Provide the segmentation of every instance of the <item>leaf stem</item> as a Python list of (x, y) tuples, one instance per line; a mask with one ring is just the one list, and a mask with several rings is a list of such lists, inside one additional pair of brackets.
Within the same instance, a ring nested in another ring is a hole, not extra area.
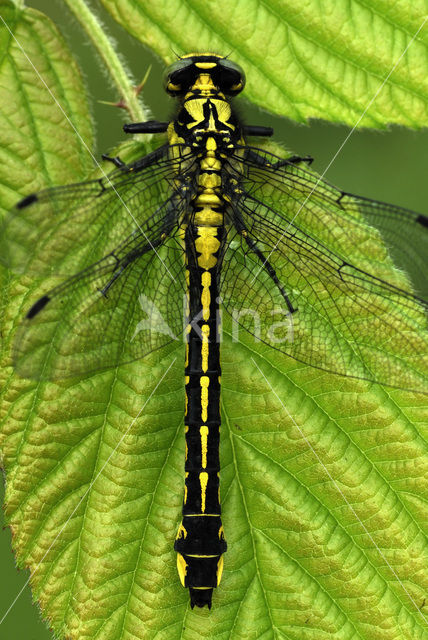
[(130, 77), (115, 50), (102, 25), (97, 17), (87, 5), (85, 0), (63, 0), (83, 28), (104, 62), (117, 89), (120, 94), (122, 100), (126, 105), (131, 117), (134, 122), (150, 119), (150, 112), (148, 107), (141, 105), (141, 101), (138, 98), (135, 88), (130, 81)]

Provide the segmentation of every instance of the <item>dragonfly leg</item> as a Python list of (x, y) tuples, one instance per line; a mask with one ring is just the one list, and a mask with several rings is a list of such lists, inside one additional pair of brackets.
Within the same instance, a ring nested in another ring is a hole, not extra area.
[(247, 155), (247, 159), (261, 167), (267, 167), (275, 169), (275, 170), (288, 165), (292, 164), (297, 165), (301, 163), (304, 163), (309, 166), (313, 162), (313, 158), (310, 156), (302, 156), (294, 155), (287, 157), (289, 158), (282, 159), (275, 163), (268, 162), (264, 156), (256, 152), (251, 149), (248, 149)]
[(417, 218), (416, 217), (416, 222), (420, 224), (423, 226), (428, 228), (428, 216), (422, 215), (424, 214), (419, 214)]
[(127, 123), (123, 125), (123, 129), (125, 133), (135, 134), (142, 133), (162, 133), (167, 131), (168, 126), (169, 122), (162, 122), (153, 120), (139, 123)]
[(251, 252), (255, 254), (259, 259), (261, 263), (262, 268), (265, 269), (276, 285), (285, 301), (287, 306), (290, 313), (293, 313), (297, 311), (297, 308), (294, 308), (289, 298), (279, 280), (276, 274), (275, 270), (263, 253), (257, 246), (257, 243), (251, 238), (250, 238), (246, 232), (241, 233)]
[(269, 137), (273, 135), (274, 132), (272, 127), (259, 126), (243, 125), (243, 131), (244, 135), (251, 136), (265, 136)]
[(279, 280), (274, 268), (258, 246), (256, 241), (251, 238), (245, 224), (239, 216), (239, 220), (235, 220), (235, 227), (238, 231), (245, 241), (251, 253), (257, 256), (263, 269), (266, 270), (280, 292), (288, 308), (289, 313), (295, 313), (297, 310), (292, 303)]
[(102, 157), (105, 160), (111, 162), (118, 168), (125, 172), (130, 172), (139, 171), (153, 164), (163, 158), (168, 147), (168, 145), (162, 145), (162, 146), (149, 153), (145, 156), (137, 160), (132, 164), (127, 164), (121, 160), (120, 156), (111, 157), (107, 155), (103, 154)]
[(106, 298), (108, 297), (107, 294), (108, 291), (114, 283), (124, 270), (128, 263), (124, 265), (123, 265), (113, 273), (113, 275), (106, 285), (101, 289), (99, 289), (99, 293)]
[(102, 154), (102, 159), (111, 162), (117, 167), (121, 169), (123, 169), (127, 167), (126, 163), (122, 161), (120, 157), (119, 156), (111, 157), (105, 154)]
[(303, 162), (309, 166), (311, 165), (314, 159), (314, 158), (308, 155), (303, 157), (296, 155), (292, 155), (282, 162), (278, 162), (277, 164), (273, 165), (275, 169), (276, 168), (285, 164), (293, 163), (294, 164), (299, 164)]

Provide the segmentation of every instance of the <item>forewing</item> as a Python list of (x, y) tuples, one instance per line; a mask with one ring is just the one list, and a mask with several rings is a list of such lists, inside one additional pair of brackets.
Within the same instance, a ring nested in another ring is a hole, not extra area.
[[(171, 195), (177, 171), (184, 175), (193, 172), (192, 163), (183, 158), (173, 159), (165, 146), (121, 170), (117, 170), (99, 179), (44, 190), (21, 200), (5, 219), (0, 234), (0, 258), (14, 271), (34, 275), (66, 277), (87, 267), (108, 254), (133, 233), (139, 233), (150, 242), (152, 237), (156, 239), (163, 224), (157, 210)], [(185, 171), (182, 165), (187, 162)]]
[[(80, 375), (132, 361), (160, 348), (173, 339), (181, 339), (183, 319), (184, 269), (183, 251), (179, 237), (179, 226), (188, 206), (188, 191), (178, 189), (177, 179), (192, 181), (194, 163), (185, 158), (169, 159), (162, 149), (104, 179), (46, 190), (24, 200), (7, 223), (9, 253), (14, 261), (30, 273), (51, 273), (50, 288), (45, 280), (38, 299), (34, 301), (17, 332), (13, 353), (15, 367), (23, 377), (53, 379)], [(64, 274), (73, 274), (64, 280)]]
[[(283, 159), (261, 150), (248, 148), (245, 163), (239, 170), (250, 178), (246, 183), (246, 190), (257, 198), (260, 193), (263, 202), (282, 213), (289, 222), (296, 216), (296, 222), (302, 229), (339, 254), (352, 247), (354, 260), (358, 260), (358, 267), (366, 263), (368, 253), (373, 257), (374, 251), (365, 244), (356, 245), (355, 240), (363, 232), (367, 222), (380, 231), (389, 254), (397, 267), (405, 270), (411, 279), (416, 295), (428, 300), (428, 217), (410, 210), (385, 203), (345, 193), (306, 169), (304, 163), (296, 164), (284, 163)], [(381, 254), (378, 261), (382, 267), (385, 258)], [(265, 163), (263, 167), (254, 158)], [(370, 243), (370, 239), (366, 237), (363, 242)], [(300, 214), (304, 207), (304, 215)], [(373, 262), (367, 262), (370, 267)]]
[[(238, 179), (240, 191), (231, 196), (230, 218), (238, 233), (231, 240), (224, 257), (224, 268), (220, 287), (224, 308), (234, 316), (238, 324), (257, 336), (265, 343), (303, 362), (327, 371), (423, 392), (428, 392), (427, 368), (428, 346), (427, 322), (423, 302), (413, 295), (404, 275), (392, 268), (386, 249), (382, 247), (376, 233), (355, 215), (348, 215), (341, 205), (340, 193), (324, 183), (315, 185), (316, 179), (306, 180), (307, 171), (293, 165), (281, 168), (279, 177), (274, 167), (261, 167), (249, 160), (240, 164), (234, 161), (230, 169)], [(256, 255), (251, 245), (256, 246), (266, 259)], [(349, 255), (358, 261), (358, 267), (350, 263)], [(280, 282), (275, 285), (272, 269)]]

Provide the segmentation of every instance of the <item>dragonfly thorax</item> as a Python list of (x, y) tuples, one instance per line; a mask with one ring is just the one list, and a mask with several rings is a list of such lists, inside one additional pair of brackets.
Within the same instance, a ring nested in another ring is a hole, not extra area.
[(240, 125), (229, 103), (219, 92), (206, 96), (195, 97), (192, 93), (187, 96), (178, 115), (173, 124), (174, 130), (177, 137), (175, 142), (180, 142), (192, 148), (192, 152), (202, 152), (206, 147), (209, 138), (214, 138), (219, 152), (228, 155), (233, 152), (242, 137)]
[(230, 154), (241, 139), (241, 129), (230, 103), (230, 98), (242, 90), (245, 83), (245, 77), (241, 68), (229, 60), (215, 54), (191, 54), (180, 59), (169, 68), (166, 75), (166, 90), (181, 102), (180, 110), (173, 124), (174, 135), (170, 143), (183, 143), (191, 148), (193, 153), (203, 152), (210, 137), (214, 137), (219, 153)]

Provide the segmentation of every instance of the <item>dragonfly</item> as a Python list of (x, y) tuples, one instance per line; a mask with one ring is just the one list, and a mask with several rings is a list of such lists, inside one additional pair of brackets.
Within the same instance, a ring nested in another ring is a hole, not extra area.
[[(220, 584), (227, 545), (221, 517), (219, 486), (220, 462), (220, 312), (255, 340), (298, 361), (327, 372), (419, 393), (427, 393), (428, 312), (428, 217), (406, 209), (345, 193), (310, 171), (311, 157), (281, 157), (267, 150), (263, 138), (274, 134), (269, 127), (241, 124), (232, 101), (245, 87), (244, 69), (226, 57), (212, 53), (192, 53), (178, 58), (165, 72), (165, 90), (177, 100), (177, 114), (170, 122), (150, 121), (124, 125), (128, 134), (167, 134), (159, 148), (126, 164), (119, 156), (105, 158), (115, 166), (109, 174), (77, 184), (56, 187), (28, 195), (17, 204), (4, 223), (2, 243), (11, 265), (28, 273), (42, 271), (60, 278), (59, 284), (41, 292), (23, 317), (13, 345), (13, 363), (22, 377), (51, 380), (81, 376), (140, 359), (185, 336), (185, 472), (182, 517), (175, 542), (179, 579), (189, 591), (191, 607), (211, 607), (213, 591)], [(252, 139), (263, 141), (257, 146), (247, 142)]]

